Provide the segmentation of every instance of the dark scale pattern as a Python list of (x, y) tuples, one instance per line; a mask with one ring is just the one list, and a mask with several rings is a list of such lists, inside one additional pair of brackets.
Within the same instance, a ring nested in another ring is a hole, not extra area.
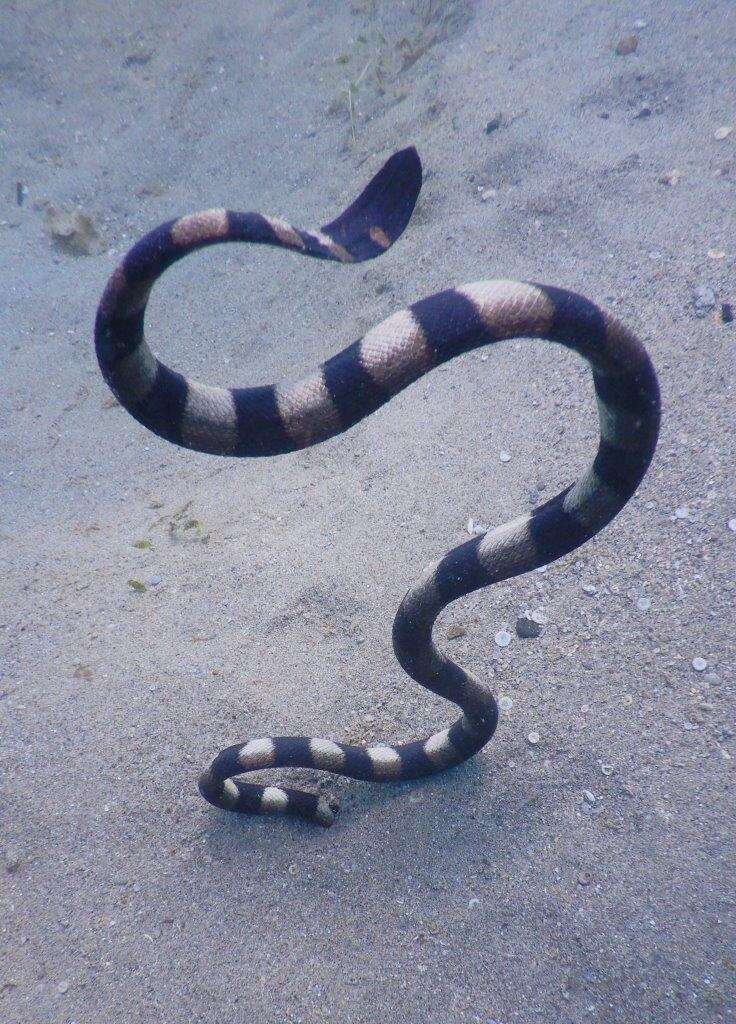
[(402, 779), (409, 780), (423, 778), (436, 771), (436, 765), (426, 754), (423, 741), (414, 741), (401, 746), (400, 751), (402, 766)]
[(453, 290), (446, 290), (412, 304), (410, 310), (422, 329), (435, 358), (435, 363), (442, 363), (493, 340), (474, 303), (461, 294)]
[(535, 548), (539, 553), (539, 565), (547, 564), (572, 551), (588, 539), (589, 532), (578, 518), (566, 512), (563, 506), (564, 500), (571, 488), (567, 489), (534, 510), (530, 518), (529, 532), (533, 539)]
[(334, 404), (337, 409), (344, 429), (348, 429), (384, 404), (390, 396), (377, 386), (360, 362), (359, 356), (360, 342), (356, 342), (324, 363), (322, 368), (325, 383)]
[(233, 454), (240, 456), (262, 456), (282, 454), (296, 449), (296, 445), (290, 439), (285, 429), (278, 409), (273, 386), (232, 389), (237, 422), (237, 449)]
[(279, 242), (272, 228), (264, 216), (258, 213), (227, 211), (228, 227), (228, 240), (254, 243), (267, 244), (278, 246)]
[(161, 225), (149, 233), (133, 246), (123, 261), (123, 267), (126, 279), (133, 284), (156, 279), (187, 252), (175, 247), (171, 238), (171, 229), (176, 222), (172, 220)]
[(140, 422), (158, 435), (175, 444), (182, 445), (181, 429), (188, 392), (188, 385), (185, 377), (163, 365), (159, 364), (154, 386), (143, 401), (136, 406), (133, 413)]
[(488, 572), (478, 560), (478, 550), (481, 540), (480, 536), (474, 538), (458, 546), (446, 554), (440, 563), (437, 573), (437, 589), (442, 601), (443, 606), (455, 600), (487, 585), (490, 581)]
[(395, 617), (392, 640), (399, 663), (415, 681), (458, 705), (464, 714), (448, 730), (400, 745), (365, 747), (299, 737), (269, 737), (225, 747), (199, 779), (200, 794), (214, 806), (244, 814), (280, 813), (328, 826), (333, 820), (336, 806), (324, 797), (288, 788), (247, 783), (236, 778), (246, 771), (277, 768), (319, 769), (366, 781), (417, 779), (462, 763), (488, 743), (496, 728), (499, 712), (493, 695), (477, 680), (434, 647), (431, 629), (444, 606), (472, 591), (543, 565), (577, 548), (613, 519), (637, 488), (653, 456), (659, 428), (659, 396), (655, 372), (640, 343), (587, 298), (550, 286), (507, 283), (489, 291), (447, 290), (412, 304), (410, 314), (384, 329), (380, 346), (363, 352), (360, 340), (326, 361), (315, 376), (285, 396), (271, 385), (212, 392), (155, 361), (146, 348), (143, 331), (147, 287), (179, 258), (204, 246), (235, 241), (274, 245), (319, 258), (348, 263), (375, 258), (397, 239), (408, 224), (421, 186), (421, 164), (414, 148), (395, 153), (347, 210), (316, 233), (293, 228), (256, 213), (211, 211), (162, 225), (135, 244), (109, 282), (95, 322), (97, 357), (106, 380), (132, 415), (153, 432), (174, 443), (217, 454), (272, 456), (292, 451), (350, 428), (432, 367), (485, 343), (526, 332), (566, 345), (590, 361), (598, 399), (605, 411), (607, 439), (602, 437), (584, 488), (569, 487), (520, 521), (459, 545), (443, 557), (406, 596)]
[(143, 340), (144, 309), (132, 313), (108, 316), (98, 311), (95, 331), (97, 356), (108, 384), (114, 389), (114, 371), (117, 365), (137, 348)]
[(572, 348), (577, 352), (587, 358), (602, 348), (605, 344), (607, 333), (604, 315), (598, 306), (584, 297), (557, 287), (532, 282), (549, 300), (554, 309), (553, 321), (546, 335), (549, 340), (558, 342)]
[(637, 488), (647, 469), (650, 461), (645, 450), (630, 452), (614, 445), (602, 438), (593, 466), (596, 474), (611, 490), (615, 491), (621, 496), (622, 505)]

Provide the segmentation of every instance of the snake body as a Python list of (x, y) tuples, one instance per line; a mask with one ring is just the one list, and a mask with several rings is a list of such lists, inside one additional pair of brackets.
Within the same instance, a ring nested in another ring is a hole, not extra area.
[(351, 263), (372, 259), (387, 250), (407, 226), (421, 187), (422, 167), (414, 148), (395, 153), (343, 214), (317, 231), (303, 231), (271, 216), (214, 209), (163, 223), (133, 246), (109, 280), (98, 309), (95, 331), (97, 355), (104, 378), (121, 404), (145, 427), (176, 445), (224, 456), (275, 456), (309, 447), (347, 430), (434, 367), (479, 346), (521, 336), (549, 339), (579, 353), (591, 366), (599, 412), (601, 440), (593, 463), (577, 481), (530, 513), (457, 546), (427, 569), (402, 600), (393, 627), (393, 648), (402, 667), (418, 683), (459, 706), (463, 714), (450, 727), (406, 744), (347, 745), (328, 739), (274, 736), (250, 740), (224, 748), (199, 780), (200, 792), (209, 803), (232, 812), (289, 814), (327, 826), (333, 822), (336, 804), (323, 796), (274, 785), (252, 785), (237, 777), (259, 768), (305, 767), (370, 781), (417, 779), (459, 764), (478, 752), (494, 734), (498, 719), (497, 703), (488, 688), (434, 647), (432, 627), (442, 609), (465, 594), (542, 566), (576, 549), (611, 521), (635, 492), (653, 457), (659, 429), (659, 395), (655, 372), (643, 345), (621, 322), (584, 297), (556, 287), (511, 281), (482, 281), (441, 291), (394, 314), (296, 384), (229, 389), (206, 386), (172, 371), (152, 354), (144, 338), (145, 306), (155, 280), (178, 259), (202, 247), (228, 241), (263, 243), (322, 259)]

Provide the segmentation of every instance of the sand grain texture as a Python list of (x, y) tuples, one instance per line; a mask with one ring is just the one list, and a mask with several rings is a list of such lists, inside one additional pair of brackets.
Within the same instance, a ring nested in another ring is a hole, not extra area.
[[(733, 767), (734, 399), (734, 328), (717, 321), (719, 303), (736, 301), (734, 211), (736, 136), (714, 137), (735, 119), (736, 12), (732, 1), (484, 3), (220, 3), (71, 4), (5, 2), (0, 23), (2, 476), (0, 943), (0, 1018), (13, 1024), (188, 1022), (520, 1024), (567, 1022), (720, 1024), (734, 1019)], [(397, 742), (450, 721), (449, 709), (404, 679), (390, 652), (390, 625), (401, 598), (426, 564), (466, 537), (466, 521), (499, 525), (570, 482), (591, 457), (597, 432), (591, 383), (584, 365), (556, 347), (524, 341), (469, 355), (422, 380), (347, 434), (303, 454), (262, 461), (220, 460), (179, 450), (148, 434), (109, 399), (91, 347), (95, 307), (109, 274), (136, 237), (165, 219), (212, 206), (262, 210), (308, 228), (335, 216), (393, 150), (411, 142), (419, 149), (428, 177), (413, 223), (390, 253), (361, 268), (320, 264), (284, 253), (223, 246), (183, 261), (158, 284), (148, 311), (149, 340), (170, 365), (211, 384), (252, 384), (299, 376), (405, 304), (449, 285), (495, 277), (532, 279), (575, 289), (607, 305), (644, 338), (661, 376), (665, 418), (658, 456), (638, 495), (601, 537), (549, 569), (474, 595), (446, 612), (437, 639), (507, 700), (496, 738), (469, 766), (417, 785), (379, 787), (324, 779), (343, 805), (333, 830), (214, 814), (197, 796), (196, 775), (223, 745), (274, 732)], [(59, 250), (44, 231), (44, 202), (90, 215), (105, 251), (85, 256)], [(538, 639), (517, 638), (516, 617), (533, 610), (547, 618)], [(718, 306), (697, 316), (690, 299), (696, 286), (712, 288)], [(636, 34), (636, 52), (616, 55), (617, 40)]]

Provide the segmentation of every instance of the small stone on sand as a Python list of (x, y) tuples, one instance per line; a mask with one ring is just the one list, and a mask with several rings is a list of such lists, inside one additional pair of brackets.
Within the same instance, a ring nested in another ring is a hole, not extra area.
[(638, 39), (636, 35), (631, 34), (623, 36), (619, 39), (616, 45), (615, 50), (616, 55), (623, 56), (633, 54), (638, 49)]
[(534, 620), (525, 616), (520, 616), (517, 620), (515, 625), (517, 635), (521, 638), (534, 638), (539, 637), (541, 630), (541, 626)]
[(692, 295), (692, 306), (697, 317), (703, 318), (715, 308), (717, 299), (714, 291), (710, 286), (701, 284), (694, 289)]
[(682, 177), (682, 171), (677, 168), (674, 168), (661, 174), (658, 178), (658, 183), (671, 187), (677, 186)]

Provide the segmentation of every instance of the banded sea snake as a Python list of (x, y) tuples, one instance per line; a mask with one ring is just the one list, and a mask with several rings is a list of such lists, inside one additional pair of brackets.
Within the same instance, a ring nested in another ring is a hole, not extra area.
[(502, 280), (475, 282), (439, 292), (393, 314), (297, 384), (229, 389), (206, 386), (172, 371), (152, 354), (144, 338), (144, 312), (154, 282), (171, 264), (199, 248), (227, 241), (262, 243), (327, 260), (353, 264), (384, 254), (406, 228), (422, 185), (422, 166), (414, 147), (394, 153), (350, 207), (318, 231), (303, 231), (271, 216), (214, 209), (185, 216), (159, 226), (134, 245), (110, 278), (99, 305), (95, 330), (96, 350), (103, 376), (119, 401), (143, 426), (177, 445), (217, 455), (266, 457), (301, 450), (345, 431), (437, 365), (479, 346), (517, 337), (538, 337), (558, 343), (580, 354), (591, 366), (599, 410), (600, 442), (594, 461), (578, 481), (530, 513), (462, 544), (428, 567), (403, 599), (393, 625), (393, 646), (400, 665), (416, 682), (458, 705), (463, 713), (453, 725), (426, 738), (395, 746), (384, 743), (366, 747), (303, 737), (266, 737), (224, 748), (198, 781), (201, 794), (214, 806), (235, 812), (288, 814), (329, 826), (337, 805), (324, 797), (289, 788), (244, 783), (238, 776), (256, 769), (297, 766), (373, 781), (416, 779), (460, 764), (481, 749), (494, 733), (498, 718), (497, 700), (485, 686), (435, 647), (431, 629), (442, 608), (465, 594), (552, 562), (580, 546), (612, 520), (637, 489), (653, 457), (659, 429), (659, 395), (655, 371), (640, 341), (621, 322), (584, 297), (556, 287)]

